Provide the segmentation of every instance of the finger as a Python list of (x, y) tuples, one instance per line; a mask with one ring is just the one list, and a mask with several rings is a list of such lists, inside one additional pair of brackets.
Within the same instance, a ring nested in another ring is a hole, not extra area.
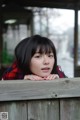
[(53, 80), (58, 78), (60, 77), (56, 74), (52, 74), (54, 75), (49, 75), (47, 78), (47, 80)]
[(56, 73), (55, 78), (59, 78), (59, 77)]
[(54, 79), (58, 79), (60, 77), (57, 75), (55, 75), (51, 78), (54, 80)]
[(24, 78), (26, 80), (31, 80), (32, 78), (32, 76), (30, 75), (25, 75)]
[(50, 75), (45, 79), (47, 80), (51, 80), (53, 76), (51, 75)]
[(43, 78), (36, 76), (35, 75), (34, 80), (43, 80)]
[(24, 77), (24, 80), (28, 79), (27, 78), (26, 74)]

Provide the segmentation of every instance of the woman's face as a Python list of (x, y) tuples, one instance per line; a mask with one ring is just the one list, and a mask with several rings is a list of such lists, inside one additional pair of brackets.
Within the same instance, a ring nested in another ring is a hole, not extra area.
[(50, 75), (51, 72), (54, 66), (54, 63), (55, 61), (53, 52), (49, 53), (42, 53), (36, 52), (33, 56), (31, 60), (30, 67), (30, 69), (32, 73), (41, 77), (48, 77), (46, 76)]

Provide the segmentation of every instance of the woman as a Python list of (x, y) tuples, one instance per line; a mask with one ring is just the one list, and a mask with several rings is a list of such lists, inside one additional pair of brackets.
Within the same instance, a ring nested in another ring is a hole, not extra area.
[(59, 66), (57, 66), (57, 62), (56, 51), (55, 47), (52, 41), (45, 37), (43, 37), (39, 35), (34, 35), (34, 36), (27, 38), (23, 40), (16, 46), (15, 51), (16, 60), (13, 64), (4, 74), (2, 78), (2, 79), (6, 80), (17, 79), (36, 80), (53, 80), (57, 78), (62, 78), (66, 77), (64, 73), (60, 70)]

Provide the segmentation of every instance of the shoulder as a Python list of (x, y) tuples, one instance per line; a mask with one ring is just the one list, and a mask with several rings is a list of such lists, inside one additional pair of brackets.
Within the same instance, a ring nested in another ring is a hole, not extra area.
[(23, 77), (23, 76), (21, 71), (18, 66), (17, 61), (15, 61), (11, 66), (7, 68), (7, 69), (4, 73), (2, 77), (3, 80), (12, 80), (15, 79), (13, 80), (18, 79)]
[(57, 71), (60, 78), (66, 78), (67, 77), (63, 71), (62, 70), (61, 66), (58, 65), (57, 67)]

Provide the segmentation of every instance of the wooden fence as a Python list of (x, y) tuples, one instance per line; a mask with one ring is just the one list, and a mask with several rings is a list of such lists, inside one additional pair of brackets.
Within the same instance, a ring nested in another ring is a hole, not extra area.
[[(50, 81), (36, 81), (22, 80), (0, 81), (0, 120), (80, 120), (80, 78), (64, 78), (66, 79), (61, 79)], [(7, 118), (6, 116), (7, 114)]]

